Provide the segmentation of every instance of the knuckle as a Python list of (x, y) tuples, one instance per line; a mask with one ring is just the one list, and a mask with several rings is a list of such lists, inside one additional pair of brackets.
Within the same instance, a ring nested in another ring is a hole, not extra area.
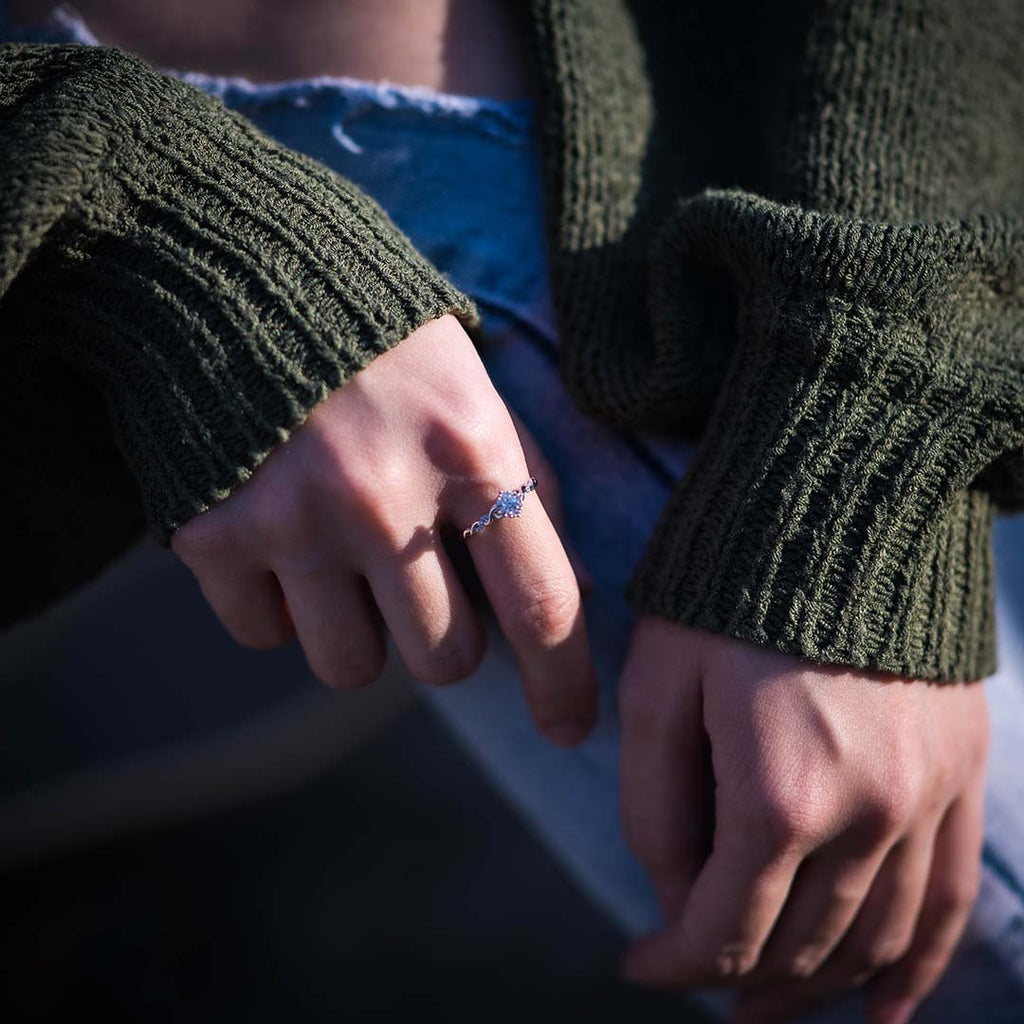
[(927, 801), (937, 801), (943, 799), (953, 787), (956, 779), (959, 774), (959, 766), (955, 765), (948, 759), (942, 758), (933, 767), (930, 780), (922, 795)]
[(914, 955), (913, 983), (916, 990), (922, 997), (934, 987), (948, 966), (953, 956), (954, 947), (943, 946), (930, 949)]
[(264, 500), (254, 507), (251, 515), (250, 526), (253, 535), (263, 548), (286, 554), (295, 554), (303, 548), (309, 537), (307, 508), (296, 493), (276, 496), (275, 500)]
[(352, 467), (346, 472), (333, 475), (329, 480), (322, 480), (317, 489), (318, 496), (329, 505), (337, 508), (343, 518), (361, 530), (380, 537), (389, 537), (395, 532), (395, 523), (401, 519), (400, 510), (409, 493), (408, 481), (409, 477), (408, 464), (403, 456), (381, 457), (373, 467)]
[(723, 981), (742, 977), (752, 972), (758, 963), (758, 952), (745, 945), (732, 947), (724, 947), (718, 950), (711, 959), (708, 972), (715, 979)]
[(949, 805), (950, 793), (954, 790), (955, 780), (952, 773), (942, 772), (932, 780), (932, 784), (923, 791), (918, 808), (918, 813), (922, 818), (940, 820), (945, 809)]
[(802, 950), (786, 962), (783, 971), (786, 977), (793, 979), (805, 979), (811, 976), (818, 968), (823, 960), (825, 951), (814, 948)]
[(493, 473), (495, 465), (500, 465), (508, 456), (510, 434), (514, 437), (514, 431), (507, 410), (495, 403), (477, 401), (472, 403), (467, 402), (444, 422), (437, 424), (431, 434), (430, 455), (435, 463), (446, 475), (479, 479)]
[(231, 543), (231, 538), (218, 517), (213, 514), (213, 509), (195, 516), (179, 527), (172, 536), (171, 543), (172, 551), (188, 566), (192, 568), (218, 560), (223, 556)]
[(412, 671), (414, 677), (425, 683), (432, 685), (446, 685), (462, 680), (473, 674), (482, 660), (483, 649), (460, 642), (445, 642), (427, 648), (418, 657)]
[(332, 690), (344, 691), (363, 688), (374, 682), (375, 678), (368, 673), (360, 669), (339, 668), (333, 666), (325, 669), (314, 669), (314, 675), (318, 680)]
[(369, 566), (381, 550), (392, 553), (402, 552), (415, 536), (417, 530), (426, 527), (422, 509), (418, 508), (407, 486), (396, 485), (389, 489), (382, 482), (379, 490), (370, 485), (348, 492), (340, 504), (342, 521), (349, 525), (345, 531), (344, 548), (354, 564)]
[(773, 855), (783, 855), (803, 848), (814, 841), (818, 832), (816, 812), (811, 804), (804, 804), (790, 795), (776, 795), (764, 797), (747, 811), (744, 817), (744, 826), (761, 847)]
[(931, 895), (932, 908), (937, 916), (942, 920), (965, 918), (971, 910), (977, 897), (980, 880), (978, 872), (966, 872), (937, 887)]
[(359, 500), (348, 521), (356, 527), (352, 532), (353, 537), (371, 541), (371, 550), (375, 550), (378, 545), (391, 552), (398, 552), (407, 545), (415, 529), (412, 516), (405, 511), (400, 502), (394, 499), (368, 498)]
[(311, 661), (310, 668), (316, 678), (330, 689), (339, 690), (348, 690), (361, 688), (370, 685), (378, 679), (383, 669), (386, 656), (379, 656), (375, 654), (364, 659), (333, 659), (329, 662)]
[(343, 521), (350, 526), (350, 533), (358, 537), (380, 539), (389, 547), (397, 547), (407, 539), (410, 504), (413, 489), (410, 484), (411, 473), (409, 455), (406, 450), (392, 448), (375, 454), (372, 463), (363, 458), (353, 458), (351, 453), (329, 448), (302, 480), (302, 491), (296, 493), (278, 515), (293, 521), (301, 535), (308, 534), (313, 523)]
[(911, 935), (887, 937), (875, 940), (851, 952), (845, 960), (853, 974), (873, 974), (901, 960), (908, 952), (911, 942)]
[(920, 787), (910, 782), (908, 777), (904, 776), (899, 780), (877, 788), (865, 798), (862, 807), (862, 825), (865, 832), (880, 839), (889, 836), (898, 831), (913, 817), (920, 801)]
[(283, 624), (275, 626), (266, 626), (256, 630), (245, 628), (235, 627), (230, 630), (231, 634), (237, 643), (244, 647), (259, 651), (271, 651), (284, 645), (291, 637), (291, 631)]
[(834, 781), (828, 773), (806, 766), (799, 772), (775, 770), (769, 771), (746, 795), (737, 824), (772, 858), (787, 857), (813, 848), (827, 831), (833, 818), (836, 801)]
[(547, 585), (536, 589), (529, 599), (512, 612), (514, 631), (537, 639), (546, 644), (556, 644), (564, 640), (573, 630), (579, 613), (579, 593), (560, 586)]
[(832, 881), (827, 890), (827, 899), (831, 906), (852, 918), (856, 909), (861, 906), (868, 892), (868, 888), (864, 880), (853, 875), (844, 875)]

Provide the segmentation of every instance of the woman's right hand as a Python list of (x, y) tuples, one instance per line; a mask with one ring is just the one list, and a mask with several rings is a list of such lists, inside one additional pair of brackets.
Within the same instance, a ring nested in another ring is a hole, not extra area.
[(487, 643), (481, 623), (439, 534), (444, 523), (463, 529), (489, 510), (499, 490), (516, 488), (535, 475), (539, 488), (525, 499), (520, 517), (493, 525), (465, 541), (500, 627), (515, 651), (529, 708), (539, 731), (559, 745), (574, 746), (590, 732), (597, 715), (597, 693), (577, 577), (552, 520), (562, 522), (556, 477), (520, 423), (522, 437), (464, 329), (452, 313), (428, 322), (375, 359), (319, 404), (289, 439), (275, 447), (247, 481), (216, 505), (183, 524), (171, 537), (171, 548), (196, 576), (203, 593), (228, 632), (242, 645), (268, 650), (297, 635), (313, 674), (331, 687), (347, 690), (377, 680), (388, 656), (383, 627), (389, 630), (410, 675), (426, 683), (446, 684), (468, 677), (480, 663)]

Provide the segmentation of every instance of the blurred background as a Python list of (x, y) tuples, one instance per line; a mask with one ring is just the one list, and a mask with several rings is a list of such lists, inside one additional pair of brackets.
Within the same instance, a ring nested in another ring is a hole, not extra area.
[(297, 642), (268, 654), (240, 648), (222, 629), (184, 565), (148, 540), (139, 543), (103, 577), (28, 623), (0, 635), (0, 789), (1, 1021), (62, 1020), (94, 1013), (103, 1021), (337, 1021), (406, 1013), (420, 1021), (588, 1020), (700, 1021), (699, 1012), (668, 995), (618, 982), (615, 965), (627, 941), (539, 843), (417, 691), (425, 685), (407, 678), (393, 649), (385, 677), (370, 687), (337, 695), (312, 678)]
[[(398, 1013), (420, 1021), (562, 1021), (699, 1022), (706, 1019), (692, 1002), (620, 983), (615, 967), (627, 940), (541, 844), (423, 697), (424, 685), (407, 677), (393, 648), (384, 677), (364, 689), (333, 694), (311, 676), (297, 642), (267, 654), (239, 647), (221, 627), (183, 563), (146, 539), (91, 585), (0, 637), (0, 977), (0, 1022), (62, 1021), (92, 1013), (105, 1022), (373, 1020)], [(997, 518), (994, 539), (1004, 609), (1024, 611), (1024, 516)], [(1004, 618), (1000, 625), (1004, 645), (1019, 622)]]

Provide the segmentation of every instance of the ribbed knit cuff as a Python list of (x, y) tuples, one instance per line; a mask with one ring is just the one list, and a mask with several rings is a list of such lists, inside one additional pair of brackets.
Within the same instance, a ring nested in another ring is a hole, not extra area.
[[(229, 494), (336, 388), (422, 324), (451, 311), (478, 342), (480, 316), (472, 300), (421, 255), (373, 199), (322, 165), (277, 144), (218, 101), (114, 49), (53, 48), (67, 68), (57, 91), (40, 102), (61, 130), (51, 141), (53, 174), (67, 179), (59, 217), (49, 228), (44, 248), (19, 276), (7, 301), (20, 330), (83, 369), (109, 399), (119, 443), (137, 481), (154, 535), (165, 546), (175, 528)], [(83, 171), (76, 154), (93, 153)]]
[(960, 331), (989, 332), (994, 346), (1007, 335), (1000, 308), (979, 319), (969, 297), (1011, 256), (1014, 239), (1000, 236), (998, 225), (882, 225), (811, 214), (742, 193), (711, 194), (681, 207), (654, 252), (652, 286), (659, 301), (687, 262), (716, 260), (731, 277), (736, 298), (732, 360), (693, 462), (671, 498), (626, 591), (634, 610), (747, 640), (819, 662), (890, 671), (906, 677), (946, 681), (979, 679), (996, 671), (991, 498), (968, 486), (981, 469), (1024, 437), (1024, 382), (1008, 359), (985, 365), (960, 360)]

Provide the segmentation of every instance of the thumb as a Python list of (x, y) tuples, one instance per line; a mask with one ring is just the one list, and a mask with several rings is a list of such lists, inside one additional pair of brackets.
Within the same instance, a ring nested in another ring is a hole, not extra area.
[(562, 503), (560, 482), (553, 468), (524, 422), (513, 410), (508, 409), (519, 438), (530, 472), (538, 480), (537, 496), (541, 498), (542, 504), (557, 532), (577, 579), (581, 593), (585, 598), (593, 589), (593, 580), (581, 556), (569, 537)]

